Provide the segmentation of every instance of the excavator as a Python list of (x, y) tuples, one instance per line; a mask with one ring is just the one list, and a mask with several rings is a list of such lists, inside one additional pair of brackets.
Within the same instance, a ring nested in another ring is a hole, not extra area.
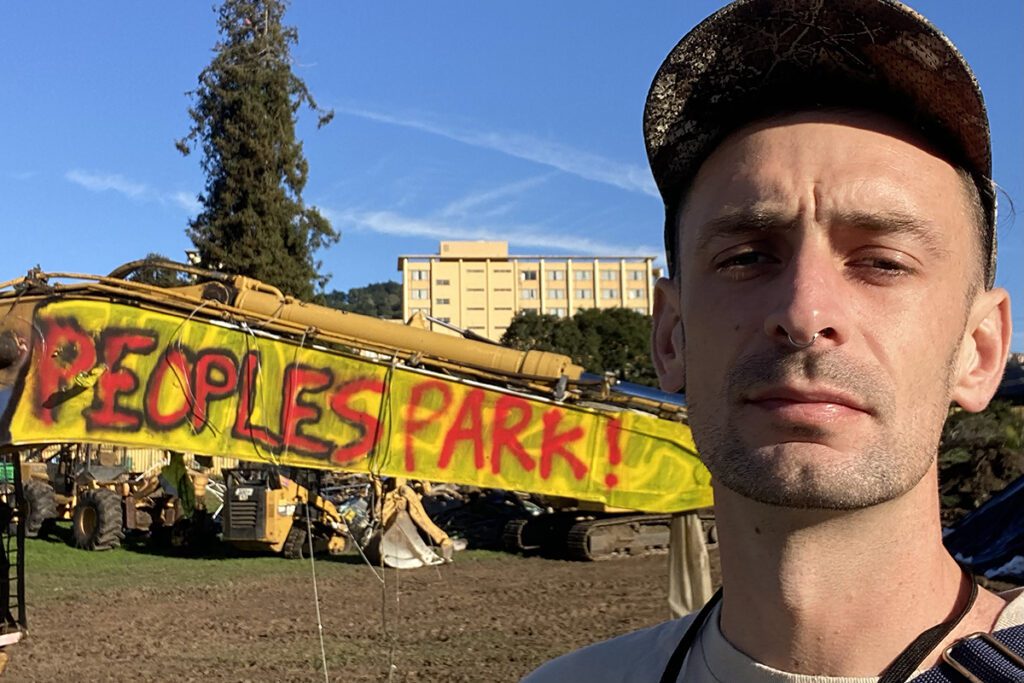
[[(516, 524), (506, 530), (510, 544), (565, 544), (575, 556), (596, 559), (662, 547), (667, 541), (668, 515), (711, 505), (710, 476), (699, 460), (686, 421), (686, 408), (677, 397), (587, 372), (560, 353), (512, 350), (469, 333), (462, 337), (332, 309), (293, 298), (260, 281), (173, 262), (145, 260), (128, 263), (105, 276), (33, 270), (0, 286), (0, 473), (9, 472), (3, 512), (19, 522), (15, 536), (0, 539), (7, 548), (7, 580), (0, 580), (0, 611), (0, 640), (24, 627), (22, 564), (25, 506), (19, 471), (20, 451), (65, 442), (156, 448), (233, 458), (276, 472), (289, 467), (370, 474), (377, 489), (371, 516), (404, 528), (423, 509), (407, 481), (418, 480), (533, 493), (574, 503), (570, 511), (535, 525)], [(133, 279), (139, 269), (155, 267), (179, 273), (188, 284), (162, 288)], [(337, 529), (352, 521), (316, 504), (316, 523)], [(447, 553), (444, 533), (417, 522), (419, 528)], [(289, 530), (300, 526), (289, 509)], [(291, 485), (280, 479), (271, 488)]]

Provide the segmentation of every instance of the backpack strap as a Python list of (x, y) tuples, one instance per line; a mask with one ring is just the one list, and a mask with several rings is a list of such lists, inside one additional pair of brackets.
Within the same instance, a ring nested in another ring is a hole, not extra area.
[(976, 633), (957, 641), (943, 652), (943, 662), (913, 679), (912, 683), (999, 683), (1019, 683), (1024, 680), (1024, 624), (991, 633)]
[(695, 617), (684, 635), (674, 650), (660, 678), (660, 683), (676, 683), (680, 677), (686, 657), (697, 638), (703, 625), (707, 620), (716, 605), (721, 602), (723, 590), (719, 588)]

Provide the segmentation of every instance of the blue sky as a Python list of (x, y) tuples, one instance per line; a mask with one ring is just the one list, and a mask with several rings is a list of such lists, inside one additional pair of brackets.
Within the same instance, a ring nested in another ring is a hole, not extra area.
[[(454, 1), (444, 2), (296, 2), (286, 17), (301, 33), (294, 64), (322, 106), (336, 109), (335, 122), (316, 131), (314, 116), (304, 115), (298, 128), (311, 169), (304, 199), (321, 208), (343, 234), (340, 242), (320, 255), (332, 278), (329, 290), (397, 278), (396, 255), (434, 252), (441, 238), (502, 238), (518, 253), (660, 253), (661, 207), (646, 165), (640, 123), (646, 88), (665, 54), (690, 27), (722, 4), (717, 0), (627, 3), (608, 0), (498, 3)], [(0, 31), (0, 82), (7, 104), (0, 113), (4, 144), (0, 164), (1, 281), (38, 264), (51, 271), (102, 272), (154, 250), (179, 259), (190, 245), (183, 231), (203, 182), (198, 156), (182, 157), (172, 143), (187, 132), (187, 97), (217, 38), (210, 2), (146, 3), (119, 0), (102, 3), (19, 3), (7, 5)], [(920, 0), (910, 2), (953, 37), (977, 72), (989, 104), (994, 134), (996, 180), (1024, 215), (1024, 51), (1020, 37), (1024, 8), (1020, 0), (985, 0), (983, 7), (958, 0)], [(1016, 302), (1014, 348), (1024, 352), (1024, 217), (1013, 220), (1006, 197), (1001, 197), (999, 284), (1009, 288)]]

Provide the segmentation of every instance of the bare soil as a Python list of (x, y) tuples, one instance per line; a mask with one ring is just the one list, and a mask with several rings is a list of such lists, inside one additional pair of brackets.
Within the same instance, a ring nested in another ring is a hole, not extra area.
[[(663, 556), (587, 563), (521, 557), (498, 553), (460, 553), (452, 565), (408, 571), (385, 570), (382, 583), (355, 555), (317, 561), (316, 568), (325, 649), (330, 681), (442, 681), (446, 682), (515, 681), (547, 659), (586, 644), (666, 620), (667, 559)], [(324, 681), (309, 562), (264, 558), (252, 564), (252, 570), (219, 573), (208, 561), (198, 560), (194, 579), (156, 576), (76, 590), (76, 571), (45, 573), (43, 579), (29, 577), (29, 640), (10, 648), (11, 662), (5, 677), (13, 681), (96, 680), (167, 681)], [(131, 559), (131, 550), (118, 550), (122, 558)]]

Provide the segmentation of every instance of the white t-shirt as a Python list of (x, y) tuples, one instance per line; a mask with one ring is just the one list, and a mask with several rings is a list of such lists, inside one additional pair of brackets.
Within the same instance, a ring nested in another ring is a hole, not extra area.
[[(672, 653), (685, 633), (695, 615), (691, 615), (589, 646), (550, 661), (523, 679), (523, 683), (658, 683)], [(733, 647), (723, 636), (719, 627), (720, 604), (714, 608), (686, 660), (680, 682), (692, 683), (877, 683), (878, 677), (832, 677), (788, 673), (762, 665)], [(1016, 591), (1005, 596), (1012, 599), (998, 618), (995, 631), (1024, 623), (1024, 592)]]

